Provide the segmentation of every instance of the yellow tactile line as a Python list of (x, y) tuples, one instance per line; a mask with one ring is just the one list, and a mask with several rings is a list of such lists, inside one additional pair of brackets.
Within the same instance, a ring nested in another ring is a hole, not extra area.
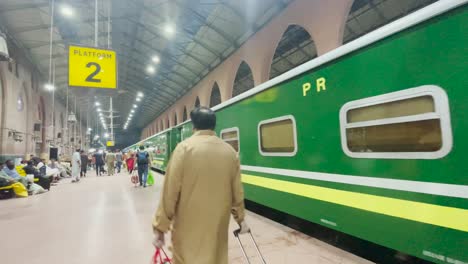
[(436, 205), (399, 199), (385, 197), (340, 190), (274, 179), (250, 175), (246, 174), (242, 174), (242, 182), (274, 190), (293, 194), (309, 198), (337, 204), (386, 215), (402, 218), (419, 222), (440, 226), (468, 232), (468, 210), (463, 209)]

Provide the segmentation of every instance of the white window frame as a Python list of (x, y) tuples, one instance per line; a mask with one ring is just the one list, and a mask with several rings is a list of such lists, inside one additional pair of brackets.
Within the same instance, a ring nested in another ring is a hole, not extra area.
[[(397, 159), (436, 159), (444, 157), (451, 151), (453, 142), (448, 97), (446, 93), (441, 87), (434, 85), (424, 85), (417, 87), (366, 98), (349, 102), (343, 105), (340, 110), (340, 124), (341, 142), (342, 148), (345, 154), (353, 158)], [(431, 152), (353, 152), (348, 148), (346, 132), (346, 128), (351, 128), (380, 125), (401, 123), (413, 121), (431, 120), (432, 119), (439, 119), (441, 126), (442, 147), (437, 151)], [(380, 119), (351, 123), (347, 124), (347, 113), (351, 110), (376, 105), (418, 97), (427, 96), (431, 96), (434, 101), (435, 112), (397, 117)]]
[(220, 131), (220, 137), (224, 142), (233, 141), (237, 139), (230, 139), (226, 140), (222, 138), (223, 133), (227, 133), (230, 132), (235, 131), (237, 132), (238, 150), (237, 152), (240, 153), (241, 147), (240, 136), (240, 132), (238, 127), (234, 127), (230, 128), (227, 128)]
[[(297, 139), (297, 132), (296, 123), (295, 119), (293, 115), (285, 115), (287, 116), (283, 116), (275, 118), (264, 120), (260, 122), (259, 123), (257, 129), (258, 137), (257, 137), (259, 153), (264, 156), (274, 156), (291, 157), (296, 155), (298, 150)], [(291, 152), (266, 152), (262, 151), (261, 140), (261, 126), (266, 124), (278, 122), (285, 120), (291, 120), (292, 122), (293, 128), (294, 146), (294, 150)]]

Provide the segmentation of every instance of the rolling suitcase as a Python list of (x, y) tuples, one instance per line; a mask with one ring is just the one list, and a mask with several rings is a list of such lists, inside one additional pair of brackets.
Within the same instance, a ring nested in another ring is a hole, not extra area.
[[(244, 257), (249, 264), (251, 263), (246, 253), (241, 241), (239, 237), (240, 229), (236, 229), (238, 230), (233, 231), (233, 233), (236, 238), (244, 256)], [(248, 234), (250, 235), (250, 238), (255, 247), (256, 250), (261, 259), (263, 264), (266, 264), (266, 262), (258, 247), (258, 246), (251, 232), (249, 230)]]

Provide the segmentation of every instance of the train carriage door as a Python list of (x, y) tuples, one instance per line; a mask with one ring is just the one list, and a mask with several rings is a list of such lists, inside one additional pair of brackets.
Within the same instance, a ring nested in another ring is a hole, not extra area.
[(172, 128), (169, 133), (170, 140), (169, 141), (169, 149), (170, 153), (172, 153), (179, 142), (181, 142), (181, 133), (182, 127), (174, 127), (176, 128)]

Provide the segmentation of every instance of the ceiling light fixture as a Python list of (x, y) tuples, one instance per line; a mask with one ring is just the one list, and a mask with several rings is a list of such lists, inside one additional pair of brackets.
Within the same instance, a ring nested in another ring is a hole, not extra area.
[(140, 96), (139, 98), (138, 96), (136, 99), (137, 102), (140, 102), (141, 100)]
[(74, 15), (74, 11), (70, 6), (66, 5), (62, 5), (60, 9), (60, 12), (63, 16), (68, 17), (73, 17)]
[(152, 74), (154, 74), (156, 70), (154, 66), (148, 66), (146, 69), (147, 73)]
[(138, 92), (137, 95), (137, 97), (142, 97), (144, 94), (142, 92)]
[(164, 27), (164, 31), (166, 35), (166, 36), (171, 37), (175, 34), (175, 29), (174, 25), (170, 24), (166, 24)]
[(97, 110), (97, 112), (101, 112), (102, 111), (99, 107)]
[(158, 63), (160, 62), (160, 58), (156, 55), (154, 55), (151, 60), (152, 60), (152, 62), (157, 64)]
[(135, 104), (133, 104), (133, 108), (137, 108), (137, 105)]
[(53, 84), (48, 83), (44, 85), (44, 88), (48, 91), (53, 91), (55, 88)]
[(95, 106), (100, 106), (100, 103), (99, 102), (95, 102)]

